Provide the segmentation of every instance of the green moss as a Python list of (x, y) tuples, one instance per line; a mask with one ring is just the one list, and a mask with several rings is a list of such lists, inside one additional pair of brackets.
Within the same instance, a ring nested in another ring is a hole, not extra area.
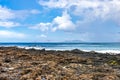
[(118, 61), (116, 60), (112, 60), (108, 62), (108, 64), (113, 65), (119, 65)]

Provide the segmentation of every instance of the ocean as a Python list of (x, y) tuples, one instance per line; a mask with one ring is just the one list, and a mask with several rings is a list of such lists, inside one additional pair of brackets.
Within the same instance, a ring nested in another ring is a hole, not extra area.
[(30, 48), (41, 49), (45, 48), (47, 50), (66, 50), (79, 49), (85, 51), (93, 51), (106, 53), (107, 52), (116, 53), (120, 53), (120, 43), (115, 42), (117, 43), (59, 43), (55, 42), (57, 43), (0, 43), (0, 46), (8, 47), (11, 46), (15, 46), (28, 49)]

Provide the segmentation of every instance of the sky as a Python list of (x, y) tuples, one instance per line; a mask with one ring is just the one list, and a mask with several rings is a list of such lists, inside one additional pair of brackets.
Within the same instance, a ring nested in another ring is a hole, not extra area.
[(65, 42), (77, 41), (84, 42), (120, 42), (120, 0), (0, 0), (0, 42)]

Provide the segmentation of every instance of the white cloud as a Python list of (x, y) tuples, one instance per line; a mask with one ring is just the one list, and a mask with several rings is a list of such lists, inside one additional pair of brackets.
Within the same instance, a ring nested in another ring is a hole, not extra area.
[(26, 35), (22, 33), (15, 32), (6, 30), (0, 30), (0, 38), (24, 38)]
[(38, 14), (40, 13), (40, 11), (35, 9), (27, 10), (13, 10), (6, 7), (4, 7), (0, 5), (0, 26), (9, 28), (13, 27), (18, 26), (21, 24), (15, 21), (17, 20), (18, 21), (19, 21), (27, 18), (28, 16)]
[(15, 17), (16, 15), (15, 14), (12, 10), (5, 7), (2, 7), (0, 4), (0, 28), (1, 26), (4, 27), (9, 28), (17, 26), (21, 25), (20, 24), (9, 20), (16, 18)]
[[(68, 11), (70, 15), (71, 14), (77, 16), (80, 18), (83, 17), (83, 19), (81, 20), (88, 21), (93, 21), (97, 19), (100, 19), (104, 21), (105, 20), (113, 20), (118, 23), (120, 24), (120, 20), (119, 22), (120, 16), (120, 0), (49, 0), (45, 1), (43, 0), (39, 0), (39, 4), (43, 6), (45, 6), (49, 8), (62, 8), (64, 10)], [(81, 21), (80, 19), (79, 21)]]
[(13, 10), (6, 7), (4, 7), (0, 5), (0, 20), (9, 20), (19, 18), (19, 19), (22, 18), (28, 18), (26, 17), (32, 14), (39, 14), (40, 12), (40, 11), (35, 9), (29, 10)]
[(47, 38), (47, 36), (43, 34), (41, 34), (40, 37), (43, 38)]
[(21, 25), (18, 23), (13, 22), (9, 21), (0, 21), (0, 26), (8, 28), (19, 26)]
[(51, 23), (40, 23), (35, 25), (29, 28), (34, 29), (35, 29), (43, 31), (47, 31), (51, 25)]
[[(68, 12), (63, 12), (62, 16), (58, 16), (55, 18), (54, 19), (52, 23), (52, 24), (54, 28), (53, 27), (53, 31), (56, 31), (58, 29), (59, 30), (70, 31), (75, 29), (75, 25), (71, 20), (71, 18), (69, 14), (66, 13)], [(54, 26), (55, 26), (56, 27), (54, 27)]]
[(46, 6), (50, 8), (65, 8), (67, 3), (68, 3), (67, 0), (50, 0), (47, 2), (48, 1), (39, 0), (39, 4), (43, 6)]
[(42, 23), (37, 24), (29, 28), (33, 29), (37, 29), (42, 31), (46, 31), (50, 29), (53, 31), (60, 30), (67, 31), (71, 31), (75, 30), (75, 24), (71, 21), (71, 17), (70, 16), (67, 12), (63, 12), (62, 16), (58, 16), (54, 18), (52, 22)]
[(30, 11), (32, 15), (33, 14), (39, 14), (41, 12), (38, 10), (34, 9)]
[(12, 11), (12, 10), (5, 7), (0, 6), (0, 20), (12, 19), (15, 18), (15, 15)]

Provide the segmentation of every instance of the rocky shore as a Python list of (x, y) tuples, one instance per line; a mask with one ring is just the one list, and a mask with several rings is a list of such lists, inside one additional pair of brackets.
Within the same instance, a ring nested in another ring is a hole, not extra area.
[(69, 51), (58, 51), (52, 50), (46, 51), (45, 49), (39, 50), (32, 49), (28, 49), (13, 47), (0, 47), (0, 80), (120, 80), (120, 54), (113, 55), (111, 54), (106, 53), (106, 54), (97, 53), (93, 51), (89, 52), (84, 52), (80, 50), (76, 49)]

